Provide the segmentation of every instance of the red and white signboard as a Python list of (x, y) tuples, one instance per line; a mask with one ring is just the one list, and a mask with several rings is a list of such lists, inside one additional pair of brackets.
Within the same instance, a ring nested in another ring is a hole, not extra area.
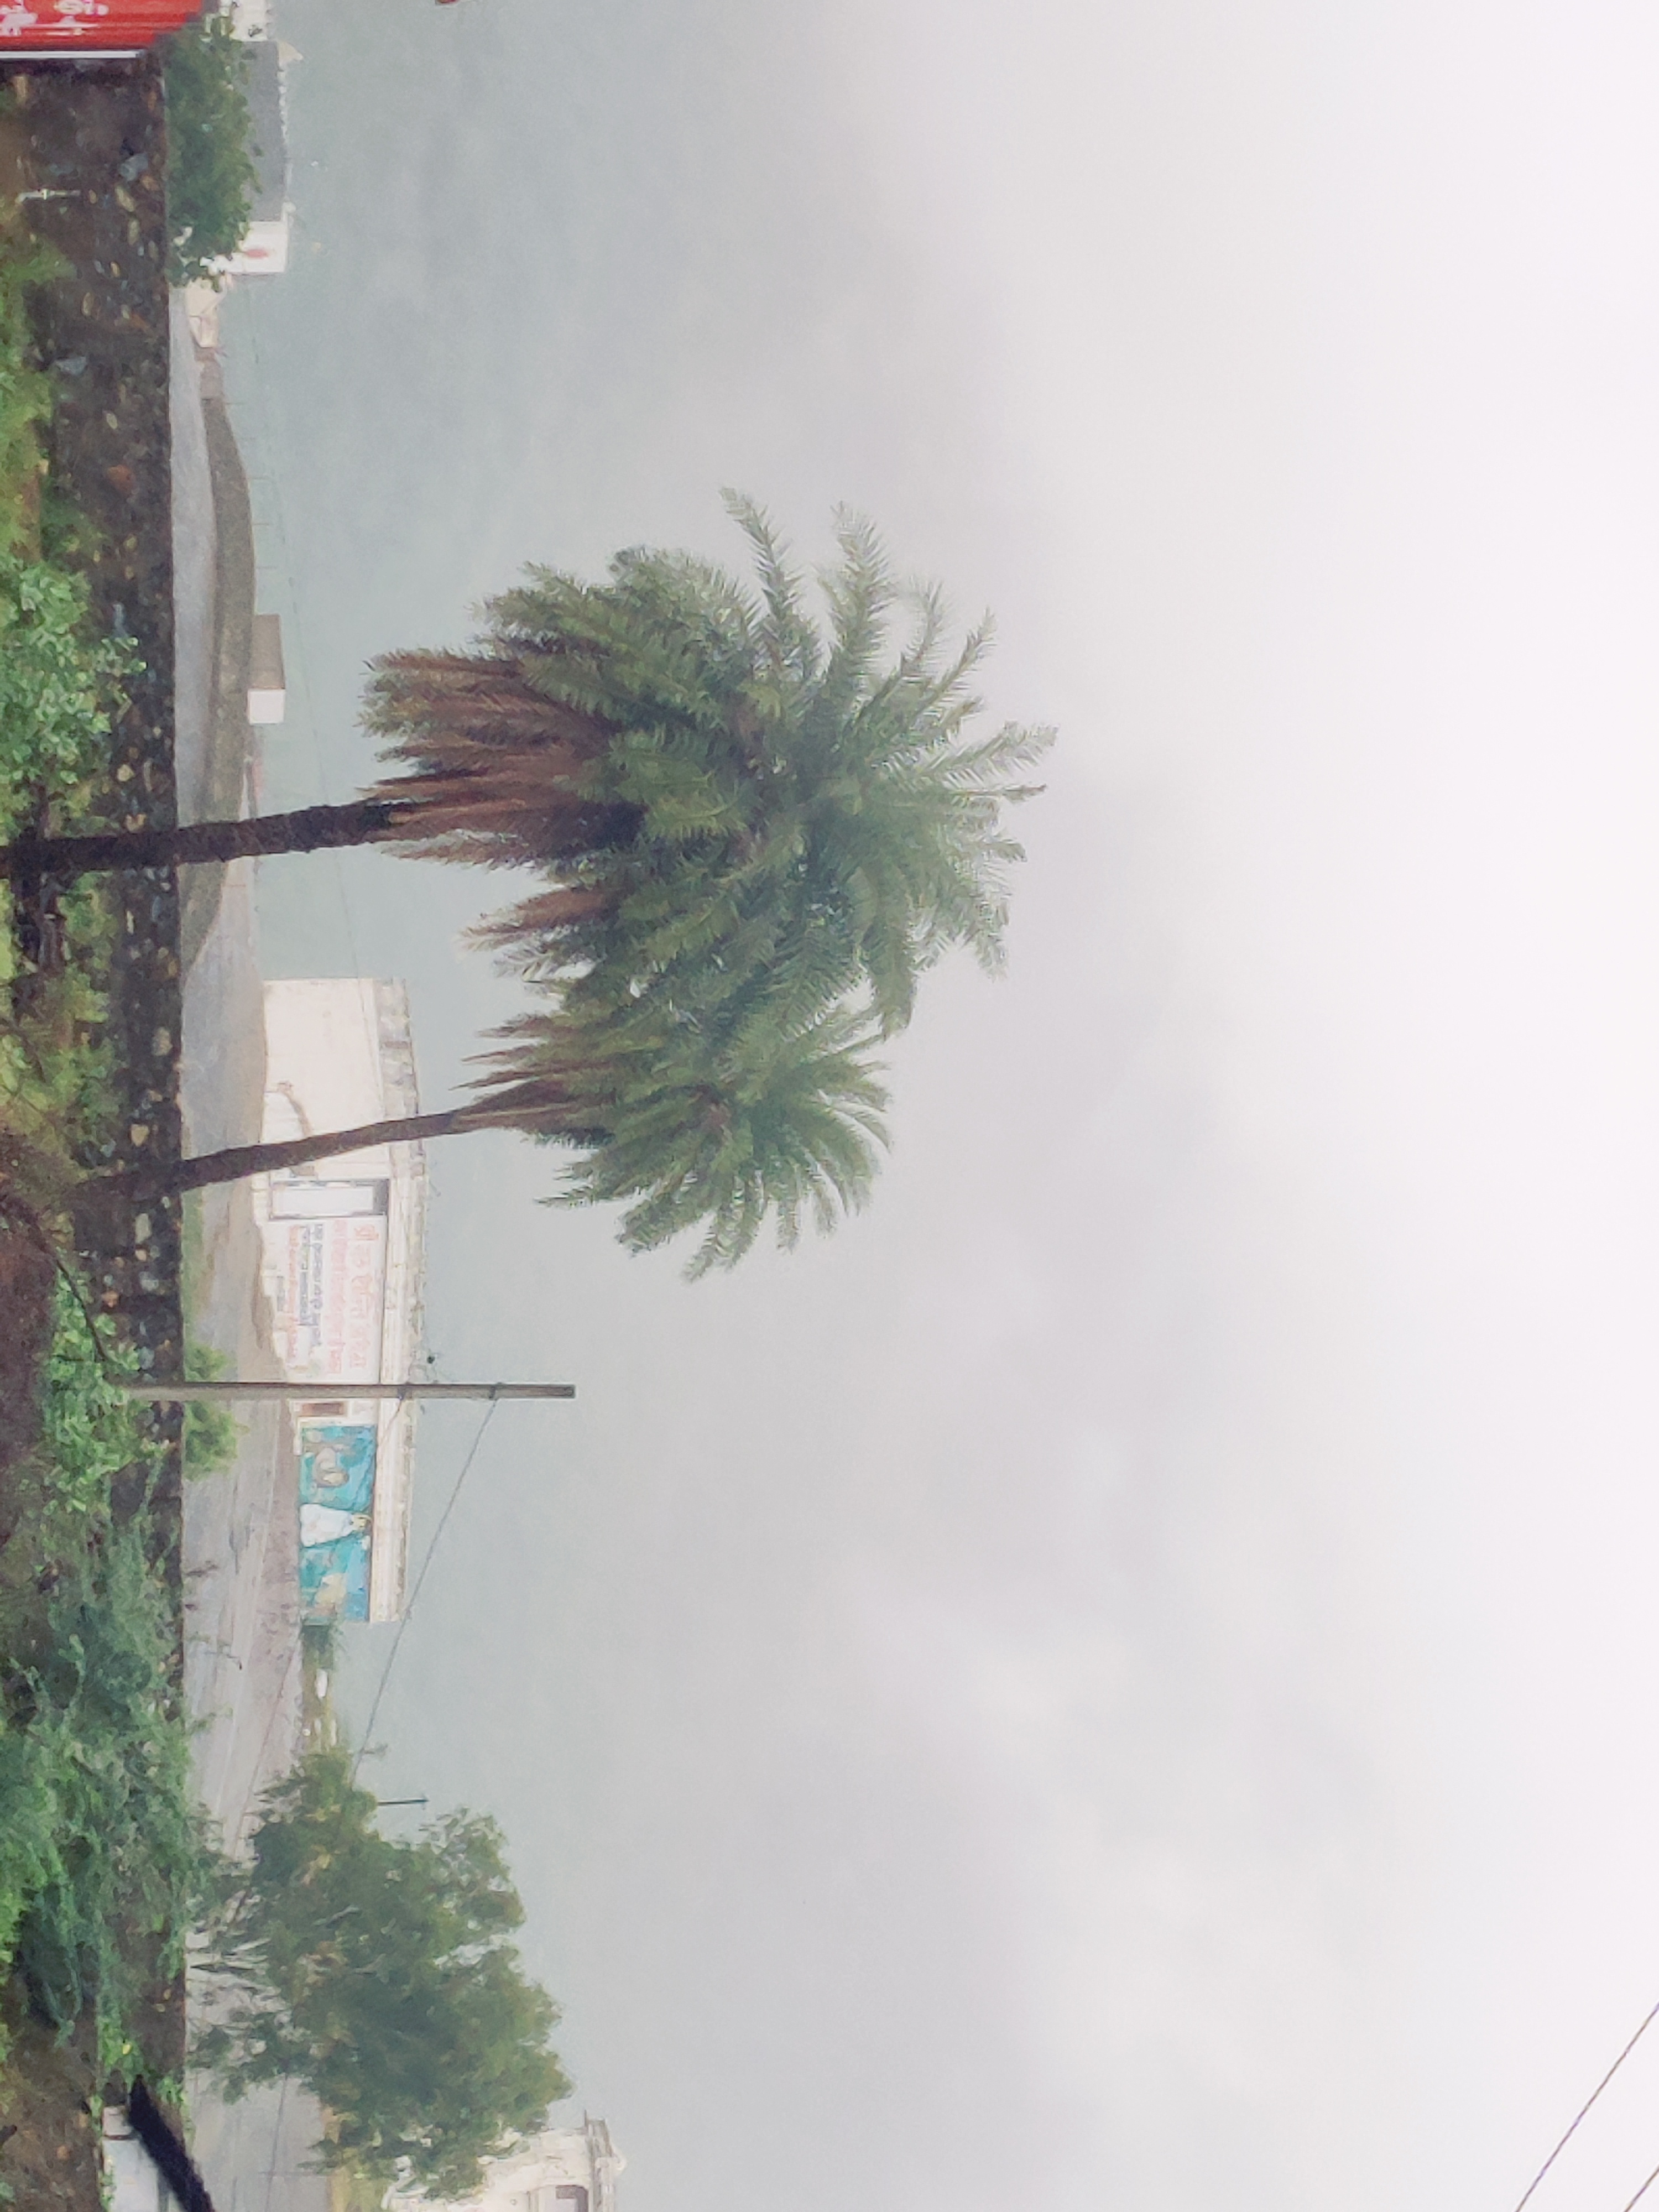
[(264, 1230), (268, 1285), (271, 1292), (276, 1348), (283, 1372), (290, 1379), (340, 1385), (380, 1380), (386, 1273), (386, 1183), (383, 1181), (329, 1183), (296, 1177), (272, 1182), (272, 1212)]
[(48, 53), (130, 52), (144, 47), (201, 15), (204, 0), (0, 0), (0, 61), (9, 52)]

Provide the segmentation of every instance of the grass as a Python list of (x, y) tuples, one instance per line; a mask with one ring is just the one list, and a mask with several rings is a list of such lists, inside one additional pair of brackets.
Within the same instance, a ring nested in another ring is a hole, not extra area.
[(29, 236), (15, 207), (0, 212), (0, 547), (8, 551), (40, 550), (42, 496), (46, 465), (40, 434), (52, 410), (49, 379), (34, 366), (28, 312), (29, 293), (52, 276), (58, 264), (54, 256)]
[[(183, 1439), (185, 1474), (192, 1479), (220, 1474), (228, 1470), (234, 1461), (242, 1438), (242, 1425), (228, 1406), (192, 1401), (184, 1410)], [(185, 1374), (190, 1380), (213, 1381), (223, 1378), (230, 1363), (225, 1355), (213, 1347), (193, 1341), (185, 1344)]]
[(85, 2010), (93, 2014), (100, 2069), (126, 2077), (140, 2064), (141, 2008), (154, 1984), (182, 1968), (184, 1942), (213, 1883), (216, 1856), (194, 1805), (188, 1723), (182, 1709), (174, 1598), (152, 1565), (151, 1531), (144, 1514), (118, 1524), (110, 1510), (112, 1479), (147, 1455), (133, 1405), (108, 1384), (79, 1303), (60, 1287), (45, 1400), (46, 1418), (26, 1523), (0, 1557), (0, 1968), (21, 1976), (33, 2011), (65, 2035)]

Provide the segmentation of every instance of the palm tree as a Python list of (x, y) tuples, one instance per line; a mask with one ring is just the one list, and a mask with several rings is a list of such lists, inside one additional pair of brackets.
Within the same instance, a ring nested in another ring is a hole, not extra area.
[[(990, 969), (1000, 963), (1009, 869), (1021, 848), (1000, 832), (1001, 808), (1030, 794), (1012, 778), (1047, 746), (1052, 733), (1011, 726), (977, 744), (963, 740), (976, 707), (969, 680), (989, 641), (984, 624), (950, 655), (937, 592), (898, 590), (868, 525), (842, 517), (840, 565), (826, 574), (827, 633), (806, 613), (801, 582), (765, 516), (751, 501), (727, 495), (756, 556), (757, 592), (690, 555), (633, 550), (618, 555), (599, 586), (543, 568), (487, 606), (484, 635), (471, 652), (396, 652), (374, 665), (365, 710), (390, 771), (354, 801), (245, 820), (51, 836), (27, 834), (0, 852), (0, 875), (24, 884), (122, 867), (154, 867), (372, 842), (441, 859), (541, 870), (550, 885), (484, 927), (483, 934), (529, 974), (575, 982), (593, 1003), (619, 1006), (655, 991), (678, 1003), (712, 964), (717, 992), (761, 973), (802, 1023), (854, 989), (868, 988), (885, 1033), (910, 1018), (918, 975), (951, 945), (964, 944)], [(890, 666), (882, 659), (891, 609), (908, 599), (914, 631)]]
[[(354, 803), (261, 820), (19, 842), (0, 857), (13, 878), (355, 842), (382, 842), (442, 859), (538, 869), (544, 886), (479, 932), (553, 1005), (510, 1026), (470, 1097), (443, 1112), (212, 1155), (105, 1179), (105, 1191), (179, 1191), (397, 1140), (505, 1126), (580, 1152), (561, 1203), (623, 1202), (622, 1241), (641, 1250), (704, 1224), (693, 1273), (734, 1263), (772, 1215), (787, 1245), (810, 1215), (823, 1228), (863, 1202), (875, 1170), (885, 1095), (863, 1054), (910, 1019), (919, 975), (956, 944), (994, 969), (1001, 961), (1009, 872), (1021, 849), (1001, 832), (1001, 810), (1030, 794), (1015, 778), (1052, 735), (1013, 726), (972, 743), (972, 676), (989, 642), (985, 624), (951, 652), (939, 592), (896, 586), (868, 525), (842, 517), (839, 563), (823, 576), (828, 625), (814, 623), (784, 549), (758, 507), (730, 497), (756, 557), (756, 588), (688, 554), (628, 550), (599, 586), (544, 568), (487, 606), (484, 635), (471, 652), (398, 652), (375, 664), (364, 712), (389, 772)], [(908, 605), (910, 633), (891, 659), (886, 643), (894, 609)]]
[(617, 1235), (630, 1251), (651, 1250), (702, 1223), (705, 1236), (686, 1271), (690, 1278), (733, 1266), (752, 1246), (769, 1213), (775, 1218), (779, 1244), (793, 1248), (808, 1216), (823, 1233), (866, 1202), (886, 1139), (882, 1119), (887, 1093), (866, 1057), (867, 1024), (838, 1009), (806, 1030), (781, 1030), (758, 1008), (723, 1037), (651, 1007), (610, 1016), (548, 1009), (508, 1024), (468, 1099), (449, 1109), (89, 1177), (84, 1194), (145, 1201), (257, 1174), (297, 1169), (363, 1148), (490, 1128), (507, 1128), (580, 1152), (554, 1204), (628, 1203)]
[[(755, 552), (759, 594), (684, 554), (621, 555), (604, 595), (560, 573), (532, 568), (525, 585), (490, 603), (493, 635), (575, 711), (639, 720), (607, 753), (605, 793), (617, 807), (636, 808), (646, 831), (558, 872), (557, 886), (485, 924), (478, 934), (531, 975), (580, 974), (583, 994), (599, 999), (678, 989), (717, 951), (723, 978), (763, 970), (802, 1018), (852, 990), (868, 988), (885, 1034), (904, 1026), (913, 1012), (918, 976), (951, 945), (964, 944), (993, 971), (1002, 963), (1009, 869), (1024, 854), (1000, 829), (1002, 808), (1034, 794), (1014, 778), (1052, 743), (1052, 732), (1010, 725), (977, 743), (963, 742), (964, 726), (980, 708), (970, 682), (991, 641), (988, 621), (948, 653), (943, 599), (935, 588), (897, 588), (871, 526), (848, 514), (838, 519), (841, 564), (823, 577), (830, 617), (826, 635), (805, 611), (801, 581), (766, 516), (751, 501), (726, 496)], [(914, 626), (896, 661), (883, 664), (891, 609), (908, 601)], [(383, 729), (402, 702), (382, 692)]]

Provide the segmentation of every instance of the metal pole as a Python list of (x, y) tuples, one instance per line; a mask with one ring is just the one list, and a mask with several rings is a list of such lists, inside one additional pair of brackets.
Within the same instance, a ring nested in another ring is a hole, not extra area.
[(436, 1400), (569, 1400), (576, 1396), (575, 1386), (565, 1383), (466, 1383), (221, 1381), (161, 1381), (150, 1377), (110, 1377), (111, 1386), (129, 1395), (153, 1402), (175, 1403), (260, 1401), (379, 1400), (428, 1401)]

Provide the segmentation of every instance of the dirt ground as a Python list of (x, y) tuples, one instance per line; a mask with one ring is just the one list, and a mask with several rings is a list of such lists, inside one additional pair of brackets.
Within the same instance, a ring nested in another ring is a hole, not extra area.
[(101, 2161), (99, 2086), (90, 2055), (78, 2039), (63, 2046), (20, 2011), (14, 1992), (8, 1991), (0, 2008), (14, 2038), (5, 2064), (3, 2123), (0, 2123), (0, 2175), (11, 2185), (16, 2207), (66, 2212), (100, 2205)]

